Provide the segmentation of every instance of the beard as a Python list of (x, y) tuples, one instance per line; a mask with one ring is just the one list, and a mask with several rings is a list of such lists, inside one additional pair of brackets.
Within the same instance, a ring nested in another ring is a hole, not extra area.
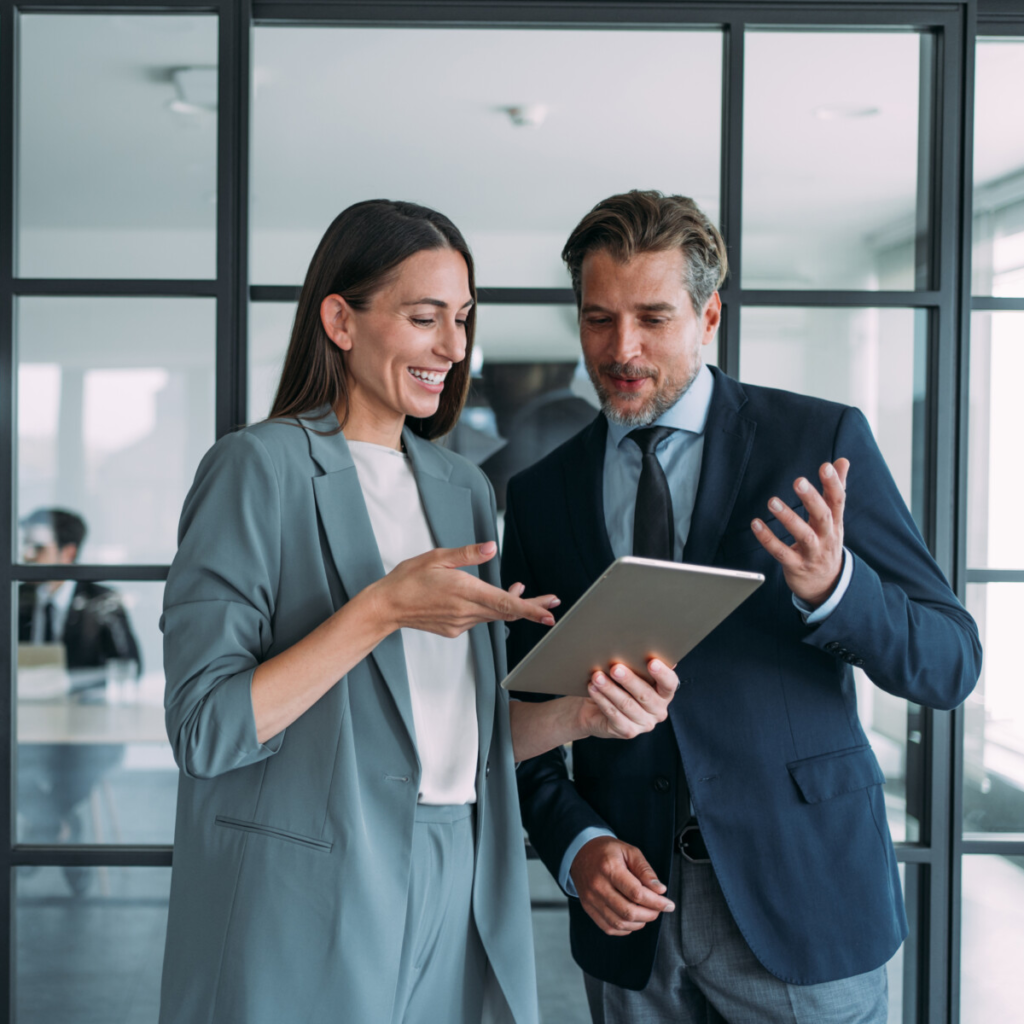
[[(649, 426), (674, 406), (690, 387), (701, 367), (700, 361), (686, 379), (663, 377), (655, 368), (633, 363), (605, 363), (595, 367), (586, 362), (586, 368), (597, 393), (602, 411), (611, 423), (631, 428)], [(654, 393), (642, 400), (639, 395), (631, 399), (616, 395), (619, 401), (627, 401), (631, 404), (624, 409), (616, 404), (612, 394), (600, 378), (603, 373), (633, 379), (650, 378), (655, 384)]]

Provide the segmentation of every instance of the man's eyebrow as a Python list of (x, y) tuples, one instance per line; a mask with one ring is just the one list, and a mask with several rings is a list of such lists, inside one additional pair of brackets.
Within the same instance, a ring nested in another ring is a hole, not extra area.
[[(422, 298), (402, 303), (403, 306), (421, 305), (425, 304), (444, 309), (450, 308), (448, 303), (439, 299), (428, 297)], [(474, 300), (469, 298), (459, 309), (466, 309), (474, 305)]]
[[(653, 303), (639, 303), (634, 306), (634, 310), (642, 312), (675, 312), (678, 308), (672, 303), (665, 301)], [(587, 304), (581, 308), (581, 314), (594, 312), (607, 313), (612, 312), (601, 305), (591, 304)]]

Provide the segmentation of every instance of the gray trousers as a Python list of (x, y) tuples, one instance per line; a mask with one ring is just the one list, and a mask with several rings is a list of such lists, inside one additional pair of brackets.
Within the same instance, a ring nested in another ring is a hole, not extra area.
[(673, 913), (664, 915), (652, 977), (644, 990), (635, 992), (584, 975), (593, 1024), (777, 1024), (886, 1024), (888, 1013), (888, 980), (885, 966), (851, 978), (809, 986), (790, 985), (774, 977), (758, 962), (736, 926), (710, 864), (694, 864), (675, 853), (669, 895), (677, 907)]
[(406, 921), (392, 1024), (481, 1024), (488, 962), (473, 919), (471, 903), (475, 858), (473, 805), (442, 806), (419, 805), (413, 835), (412, 865)]

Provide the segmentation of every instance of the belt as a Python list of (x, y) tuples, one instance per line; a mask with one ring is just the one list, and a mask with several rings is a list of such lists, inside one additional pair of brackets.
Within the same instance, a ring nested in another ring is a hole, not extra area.
[(711, 861), (698, 824), (692, 820), (686, 825), (676, 837), (676, 846), (681, 855), (691, 863), (710, 863)]

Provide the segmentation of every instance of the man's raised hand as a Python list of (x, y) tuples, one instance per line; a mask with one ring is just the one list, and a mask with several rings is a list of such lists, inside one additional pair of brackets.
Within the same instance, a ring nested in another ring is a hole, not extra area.
[(798, 478), (793, 486), (808, 514), (807, 521), (776, 496), (770, 499), (767, 506), (794, 538), (794, 544), (788, 545), (777, 538), (761, 519), (754, 519), (751, 526), (762, 545), (781, 565), (788, 586), (795, 595), (813, 608), (820, 606), (828, 599), (838, 582), (843, 567), (843, 521), (849, 460), (842, 458), (832, 463), (824, 463), (819, 470), (822, 487), (822, 494), (805, 478)]

